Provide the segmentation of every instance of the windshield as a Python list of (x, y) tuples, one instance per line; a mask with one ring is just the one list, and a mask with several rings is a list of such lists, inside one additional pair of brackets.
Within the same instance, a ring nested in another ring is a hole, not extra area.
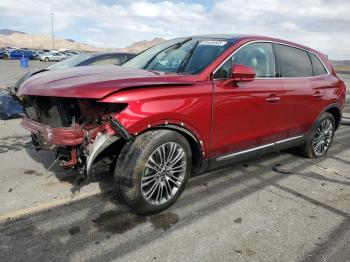
[(48, 67), (49, 70), (60, 69), (77, 66), (81, 62), (93, 56), (90, 54), (78, 54), (80, 55), (75, 55), (65, 60), (54, 64), (49, 66)]
[(207, 66), (219, 55), (233, 43), (233, 40), (228, 40), (201, 38), (178, 38), (161, 43), (141, 53), (123, 64), (122, 67), (151, 70), (166, 72), (189, 74), (195, 74), (200, 72)]

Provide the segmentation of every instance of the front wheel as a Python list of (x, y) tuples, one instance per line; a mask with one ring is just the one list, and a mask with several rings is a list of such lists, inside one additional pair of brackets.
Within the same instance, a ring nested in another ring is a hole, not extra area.
[(317, 121), (314, 126), (308, 138), (306, 143), (300, 150), (301, 155), (310, 158), (319, 158), (325, 156), (327, 153), (333, 140), (335, 129), (335, 120), (332, 114), (325, 112), (321, 116)]
[(49, 58), (47, 56), (44, 60), (45, 62), (49, 62)]
[(157, 213), (167, 208), (175, 202), (184, 189), (191, 172), (191, 165), (192, 157), (190, 145), (186, 139), (180, 134), (176, 132), (168, 130), (157, 130), (147, 132), (137, 137), (123, 149), (118, 159), (115, 170), (115, 175), (116, 187), (121, 198), (129, 206), (137, 213), (143, 215)]

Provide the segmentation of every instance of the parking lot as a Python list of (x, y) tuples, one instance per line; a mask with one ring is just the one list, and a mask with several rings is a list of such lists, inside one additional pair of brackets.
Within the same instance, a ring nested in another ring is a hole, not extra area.
[[(350, 261), (350, 126), (342, 125), (336, 133), (334, 142), (326, 158), (311, 160), (298, 157), (292, 151), (276, 153), (237, 164), (192, 178), (182, 196), (171, 208), (160, 214), (148, 217), (133, 215), (114, 195), (112, 177), (105, 173), (87, 185), (77, 187), (73, 171), (64, 171), (54, 163), (54, 153), (36, 152), (30, 142), (30, 134), (20, 127), (20, 119), (0, 121), (0, 157), (1, 161), (0, 190), (0, 261), (107, 261), (111, 260), (126, 261), (263, 261)], [(30, 61), (30, 69), (20, 69), (18, 61), (0, 61), (0, 88), (11, 86), (24, 73), (35, 68), (45, 68), (49, 63)], [(350, 88), (350, 77), (344, 76), (346, 83)], [(350, 114), (350, 104), (344, 112)]]

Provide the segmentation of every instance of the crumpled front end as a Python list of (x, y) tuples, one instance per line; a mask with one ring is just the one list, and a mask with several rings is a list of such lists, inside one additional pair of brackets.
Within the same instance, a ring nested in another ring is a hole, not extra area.
[(131, 138), (128, 132), (115, 120), (115, 115), (122, 111), (126, 106), (126, 104), (105, 103), (100, 103), (90, 99), (61, 98), (37, 96), (24, 96), (22, 100), (26, 115), (21, 124), (25, 128), (31, 132), (34, 146), (38, 150), (47, 150), (54, 151), (62, 167), (67, 168), (73, 167), (88, 175), (95, 160), (104, 150), (114, 143), (121, 139), (126, 140)]

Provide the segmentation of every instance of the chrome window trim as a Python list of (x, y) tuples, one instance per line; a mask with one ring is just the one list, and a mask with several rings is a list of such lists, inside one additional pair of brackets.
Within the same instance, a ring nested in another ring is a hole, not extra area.
[[(254, 40), (246, 43), (239, 47), (227, 57), (224, 61), (220, 63), (218, 67), (212, 72), (212, 76), (214, 77), (215, 73), (219, 70), (222, 65), (226, 63), (229, 59), (231, 59), (233, 55), (241, 49), (250, 44), (255, 43), (266, 43), (277, 44), (299, 49), (312, 54), (316, 56), (319, 60), (325, 69), (327, 73), (328, 74), (316, 76), (302, 77), (259, 77), (254, 79), (258, 79), (266, 80), (277, 79), (287, 79), (308, 78), (313, 78), (331, 75), (328, 69), (325, 65), (322, 59), (315, 53), (304, 48), (276, 41), (268, 40)], [(227, 79), (229, 78), (212, 78), (213, 81), (218, 80), (222, 80)], [(275, 61), (276, 64), (276, 59), (274, 55)], [(310, 60), (311, 65), (312, 67), (312, 63)]]
[(256, 147), (244, 150), (217, 157), (216, 160), (218, 162), (243, 154), (266, 148), (277, 145), (287, 142), (295, 140), (304, 137), (304, 135), (300, 135), (298, 136), (292, 137), (285, 139), (281, 140), (271, 143)]

